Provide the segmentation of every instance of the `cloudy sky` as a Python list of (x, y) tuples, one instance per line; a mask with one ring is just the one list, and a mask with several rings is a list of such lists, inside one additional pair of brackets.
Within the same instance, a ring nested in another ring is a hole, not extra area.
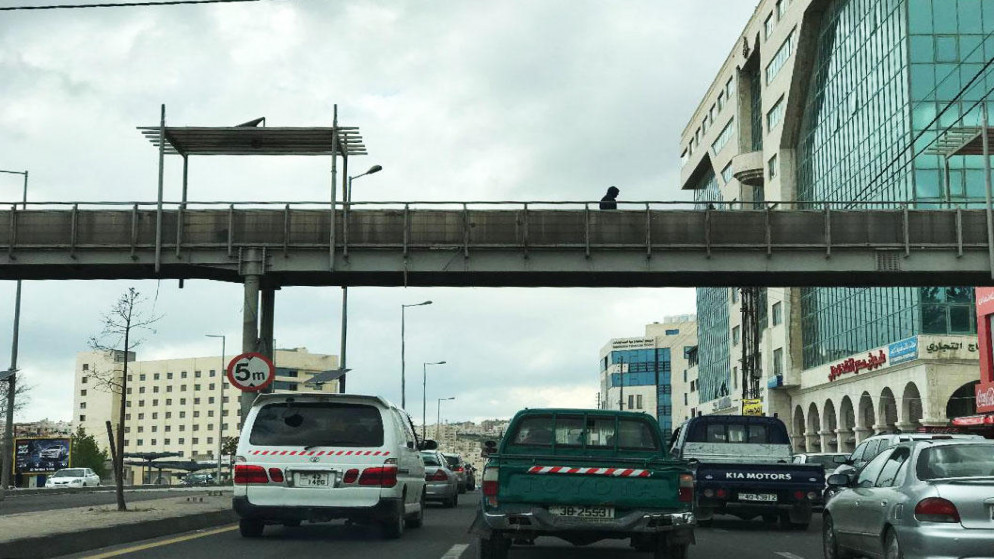
[[(166, 103), (169, 125), (229, 126), (265, 115), (269, 126), (329, 126), (337, 102), (342, 125), (360, 125), (370, 156), (353, 160), (353, 169), (379, 163), (385, 170), (355, 183), (356, 200), (521, 200), (598, 199), (609, 184), (620, 186), (623, 198), (639, 200), (687, 199), (678, 187), (679, 135), (753, 10), (754, 0), (601, 0), (439, 1), (266, 0), (241, 4), (0, 12), (0, 169), (30, 171), (29, 201), (151, 201), (156, 193), (157, 153), (134, 128), (158, 123), (160, 104)], [(434, 305), (409, 310), (407, 336), (408, 398), (419, 402), (421, 362), (447, 360), (429, 373), (428, 398), (455, 396), (442, 415), (449, 420), (507, 417), (524, 406), (595, 405), (598, 349), (610, 338), (642, 335), (644, 324), (694, 310), (693, 291), (670, 289), (586, 289), (356, 288), (350, 291), (349, 392), (375, 393), (399, 401), (400, 305), (431, 299)], [(24, 284), (19, 366), (33, 390), (20, 420), (71, 419), (74, 359), (118, 295), (134, 284), (165, 316), (139, 352), (139, 359), (217, 355), (220, 348), (206, 333), (226, 333), (229, 349), (241, 346), (241, 285), (205, 282), (144, 281), (44, 282)], [(328, 196), (328, 158), (193, 158), (190, 167), (190, 200), (322, 200)], [(340, 288), (286, 288), (277, 294), (276, 345), (326, 353), (339, 351)], [(0, 290), (0, 367), (8, 365), (15, 286), (9, 281)], [(175, 157), (166, 166), (167, 199), (179, 199), (181, 165)], [(0, 174), (0, 202), (20, 199), (21, 177)], [(0, 6), (49, 4), (47, 0), (0, 0)], [(408, 408), (420, 418), (420, 403)]]

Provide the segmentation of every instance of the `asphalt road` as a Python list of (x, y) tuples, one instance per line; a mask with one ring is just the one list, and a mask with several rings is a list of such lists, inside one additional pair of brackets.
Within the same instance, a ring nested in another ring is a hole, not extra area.
[[(13, 514), (89, 506), (105, 505), (116, 503), (116, 496), (114, 491), (108, 491), (69, 493), (47, 493), (40, 491), (27, 494), (8, 493), (4, 500), (0, 502), (0, 514)], [(135, 502), (189, 495), (189, 491), (205, 490), (202, 488), (172, 490), (152, 489), (125, 490), (125, 502)]]
[[(377, 529), (347, 526), (341, 523), (305, 525), (298, 528), (268, 527), (262, 539), (242, 539), (235, 526), (227, 526), (74, 555), (63, 559), (106, 559), (113, 557), (128, 559), (164, 559), (178, 557), (186, 559), (285, 559), (289, 557), (334, 557), (338, 559), (468, 559), (478, 557), (474, 538), (466, 532), (475, 515), (477, 492), (463, 496), (457, 509), (430, 508), (425, 527), (408, 531), (398, 540), (381, 540)], [(697, 531), (697, 545), (691, 548), (691, 558), (730, 557), (736, 559), (821, 559), (821, 519), (817, 515), (807, 532), (799, 532), (770, 528), (757, 521), (717, 520), (714, 527)], [(650, 554), (634, 552), (626, 542), (602, 542), (588, 547), (578, 548), (555, 539), (541, 538), (534, 547), (513, 547), (510, 555), (511, 559), (604, 559), (617, 557), (650, 558)]]

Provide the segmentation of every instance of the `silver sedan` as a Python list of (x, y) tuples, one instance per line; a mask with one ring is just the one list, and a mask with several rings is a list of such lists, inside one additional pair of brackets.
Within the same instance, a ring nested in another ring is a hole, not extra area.
[(994, 549), (994, 441), (926, 440), (900, 444), (878, 455), (853, 477), (842, 474), (830, 476), (829, 484), (844, 487), (826, 506), (823, 525), (824, 552), (826, 559), (842, 559), (859, 555), (899, 559), (938, 559), (968, 557), (991, 557)]
[(426, 493), (426, 499), (430, 501), (438, 501), (448, 508), (457, 506), (459, 492), (458, 479), (455, 473), (450, 469), (446, 460), (442, 453), (435, 451), (422, 451), (421, 456), (425, 465)]

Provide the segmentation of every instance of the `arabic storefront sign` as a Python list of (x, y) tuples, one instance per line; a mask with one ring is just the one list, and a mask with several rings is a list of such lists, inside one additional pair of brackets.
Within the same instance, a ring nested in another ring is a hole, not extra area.
[(639, 349), (653, 348), (655, 344), (655, 338), (627, 338), (625, 339), (616, 339), (612, 340), (612, 350)]
[(732, 400), (730, 396), (725, 396), (718, 400), (712, 402), (713, 411), (715, 411), (732, 407)]
[(918, 337), (914, 337), (890, 344), (888, 348), (888, 358), (891, 366), (914, 360), (918, 358)]
[(882, 349), (877, 353), (869, 352), (866, 358), (850, 358), (836, 365), (831, 365), (828, 379), (831, 383), (844, 375), (849, 374), (858, 374), (864, 371), (872, 371), (880, 368), (887, 363), (887, 355)]
[(994, 383), (982, 383), (976, 386), (976, 408), (978, 413), (983, 413), (994, 412)]
[(978, 353), (978, 343), (966, 343), (959, 341), (941, 340), (941, 339), (929, 343), (924, 349), (929, 354), (933, 354), (949, 352), (957, 352), (964, 349), (970, 353)]
[(742, 415), (747, 416), (763, 416), (763, 404), (761, 399), (742, 399)]

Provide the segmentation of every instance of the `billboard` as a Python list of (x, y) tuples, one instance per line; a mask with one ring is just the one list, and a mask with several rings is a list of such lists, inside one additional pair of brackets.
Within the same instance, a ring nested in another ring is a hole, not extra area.
[(14, 469), (16, 474), (38, 474), (51, 473), (61, 469), (69, 467), (70, 457), (70, 438), (16, 438), (15, 443), (15, 454)]

